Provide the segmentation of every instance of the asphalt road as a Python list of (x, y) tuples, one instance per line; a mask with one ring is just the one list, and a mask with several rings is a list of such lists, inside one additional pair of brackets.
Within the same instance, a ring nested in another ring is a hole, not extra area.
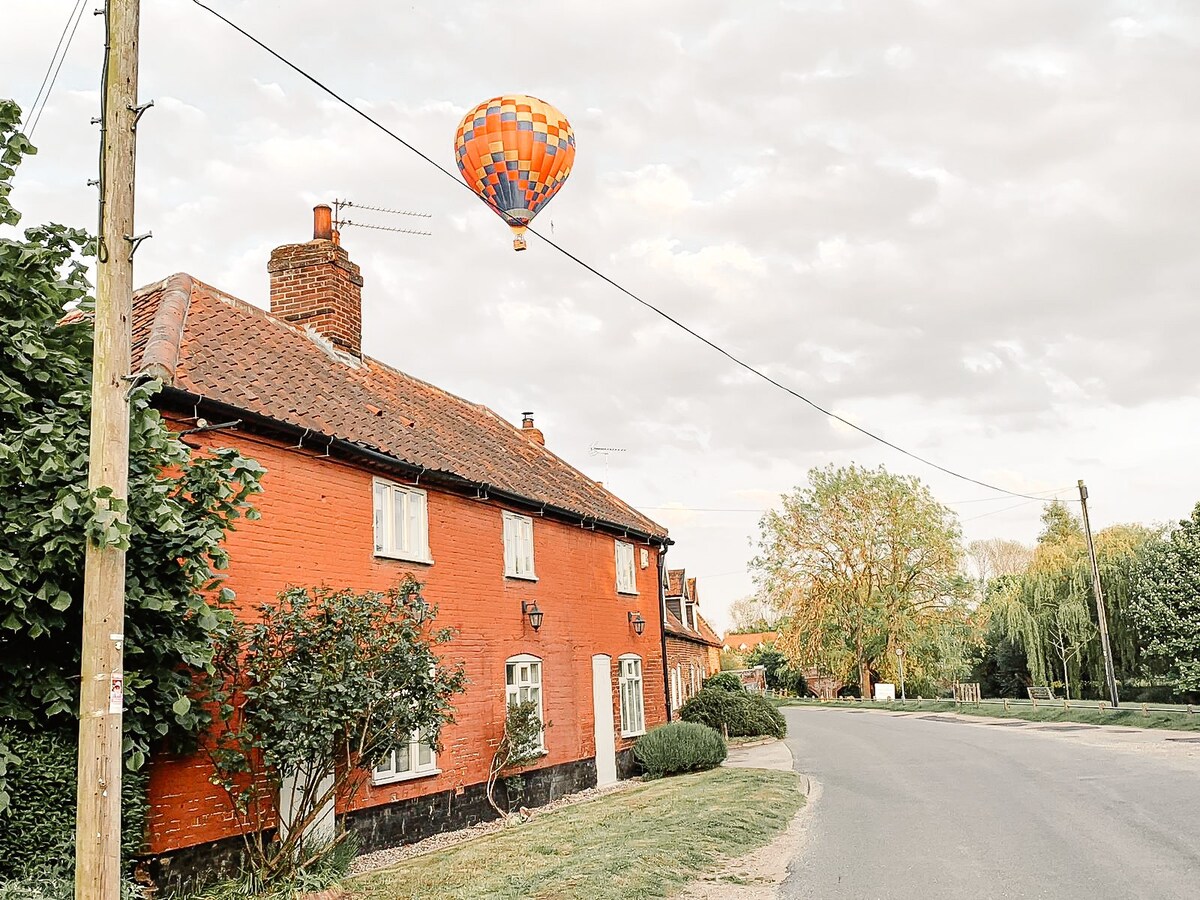
[(1165, 741), (1163, 734), (1147, 737), (1114, 728), (970, 724), (947, 717), (913, 714), (901, 716), (845, 709), (787, 708), (788, 738), (796, 769), (820, 783), (803, 846), (791, 865), (780, 896), (818, 900), (939, 900), (943, 898), (1044, 898), (1075, 900), (1200, 898), (1200, 743)]

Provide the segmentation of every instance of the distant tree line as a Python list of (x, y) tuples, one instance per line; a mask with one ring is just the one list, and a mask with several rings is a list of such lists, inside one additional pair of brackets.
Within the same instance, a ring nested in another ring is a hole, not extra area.
[[(780, 631), (778, 643), (759, 652), (758, 659), (775, 673), (812, 670), (837, 677), (868, 697), (873, 681), (898, 681), (898, 649), (902, 651), (909, 695), (937, 696), (962, 679), (980, 683), (986, 696), (1024, 696), (1027, 685), (1048, 683), (1064, 696), (1093, 699), (1104, 695), (1104, 668), (1089, 558), (1080, 521), (1065, 503), (1047, 504), (1036, 546), (999, 538), (963, 545), (957, 515), (936, 500), (919, 479), (853, 466), (812, 469), (806, 484), (783, 496), (780, 505), (761, 519), (757, 554), (751, 563), (758, 593), (735, 603), (730, 612), (739, 631)], [(1188, 518), (1171, 527), (1118, 523), (1094, 534), (1116, 672), (1125, 700), (1195, 701), (1200, 693), (1200, 506)]]

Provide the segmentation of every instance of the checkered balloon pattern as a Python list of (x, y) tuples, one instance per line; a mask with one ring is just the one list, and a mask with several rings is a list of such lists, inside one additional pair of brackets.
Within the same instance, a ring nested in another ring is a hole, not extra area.
[(504, 95), (483, 102), (465, 115), (458, 128), (455, 141), (456, 161), (466, 183), (512, 227), (526, 225), (557, 192), (570, 174), (575, 156), (575, 139), (570, 125), (562, 113), (548, 103), (528, 95)]

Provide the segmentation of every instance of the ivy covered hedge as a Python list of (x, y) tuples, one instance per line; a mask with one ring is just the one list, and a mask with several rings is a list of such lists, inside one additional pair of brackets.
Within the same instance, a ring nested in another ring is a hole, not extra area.
[[(73, 729), (33, 729), (9, 723), (0, 727), (0, 743), (7, 746), (10, 757), (7, 767), (8, 789), (14, 801), (0, 818), (0, 881), (19, 878), (71, 878), (74, 870), (74, 851), (76, 796), (77, 735)], [(147, 771), (123, 772), (122, 793), (122, 856), (128, 860), (141, 850), (145, 832)]]

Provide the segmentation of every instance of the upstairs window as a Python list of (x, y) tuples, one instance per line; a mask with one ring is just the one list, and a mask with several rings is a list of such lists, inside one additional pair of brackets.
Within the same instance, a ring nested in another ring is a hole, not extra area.
[[(542, 661), (533, 655), (520, 655), (507, 659), (506, 664), (506, 706), (512, 706), (529, 700), (536, 704), (538, 719), (544, 722), (542, 695)], [(544, 751), (544, 729), (539, 738), (539, 745)]]
[(634, 553), (634, 548), (632, 544), (616, 540), (615, 545), (616, 575), (616, 586), (617, 592), (625, 594), (637, 594), (636, 583)]
[(431, 742), (418, 732), (412, 736), (409, 742), (397, 746), (372, 772), (372, 779), (375, 784), (384, 784), (429, 775), (439, 774), (436, 764), (436, 756)]
[(531, 517), (519, 515), (506, 511), (502, 513), (503, 523), (503, 533), (505, 560), (505, 576), (509, 577), (536, 580), (534, 569), (533, 522)]
[(619, 690), (621, 709), (621, 731), (623, 737), (633, 737), (645, 733), (642, 674), (641, 658), (635, 655), (626, 655), (619, 658)]
[(428, 540), (427, 495), (423, 490), (383, 481), (377, 479), (374, 483), (374, 521), (375, 555), (424, 563), (432, 563)]

